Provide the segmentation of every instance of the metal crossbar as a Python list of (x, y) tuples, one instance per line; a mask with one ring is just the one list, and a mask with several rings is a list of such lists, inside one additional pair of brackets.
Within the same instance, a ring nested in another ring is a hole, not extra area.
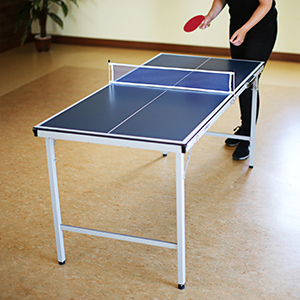
[(96, 236), (101, 237), (108, 238), (125, 241), (138, 243), (167, 248), (173, 249), (177, 249), (177, 244), (175, 243), (157, 240), (146, 238), (139, 237), (127, 235), (110, 232), (91, 229), (72, 226), (61, 224), (60, 227), (62, 230), (67, 231)]

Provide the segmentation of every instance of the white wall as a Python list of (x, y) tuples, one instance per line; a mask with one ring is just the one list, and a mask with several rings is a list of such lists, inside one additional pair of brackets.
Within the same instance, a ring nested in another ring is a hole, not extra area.
[[(68, 16), (64, 21), (64, 29), (62, 30), (50, 21), (48, 23), (48, 33), (68, 36), (92, 38), (120, 40), (161, 43), (166, 43), (188, 45), (210, 47), (217, 47), (228, 48), (229, 44), (228, 39), (228, 28), (229, 18), (227, 6), (224, 10), (212, 24), (210, 28), (187, 34), (182, 29), (186, 20), (197, 14), (206, 14), (213, 0), (112, 0), (78, 0), (79, 8), (69, 4), (70, 11)], [(279, 14), (279, 31), (277, 41), (274, 52), (293, 53), (300, 54), (300, 0), (277, 0), (277, 7)], [(37, 24), (32, 27), (34, 33), (39, 31)]]

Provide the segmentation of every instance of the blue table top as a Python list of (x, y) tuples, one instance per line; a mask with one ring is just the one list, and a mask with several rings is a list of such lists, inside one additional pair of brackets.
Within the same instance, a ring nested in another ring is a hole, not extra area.
[[(226, 103), (231, 100), (232, 95), (226, 94), (197, 91), (188, 91), (150, 87), (133, 86), (110, 84), (33, 128), (37, 136), (39, 130), (58, 132), (103, 136), (127, 139), (149, 140), (168, 143), (185, 141), (192, 132), (204, 125), (208, 118), (216, 113)], [(236, 86), (237, 90), (249, 80), (262, 63), (259, 62), (189, 56), (162, 54), (147, 62), (145, 65), (194, 69), (196, 68), (220, 71), (236, 71)]]

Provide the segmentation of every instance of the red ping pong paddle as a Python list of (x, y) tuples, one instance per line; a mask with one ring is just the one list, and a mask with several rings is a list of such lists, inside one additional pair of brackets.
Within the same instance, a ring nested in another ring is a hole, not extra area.
[(202, 15), (198, 15), (194, 17), (193, 17), (185, 23), (184, 28), (183, 28), (185, 32), (191, 32), (197, 29), (204, 20), (205, 18), (206, 17)]

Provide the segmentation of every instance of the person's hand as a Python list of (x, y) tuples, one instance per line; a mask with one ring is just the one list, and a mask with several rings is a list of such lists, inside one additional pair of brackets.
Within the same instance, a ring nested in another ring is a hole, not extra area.
[(230, 42), (235, 46), (239, 46), (243, 43), (247, 32), (242, 28), (239, 29), (234, 33), (230, 39)]
[(205, 29), (210, 26), (211, 21), (212, 21), (210, 17), (207, 15), (203, 21), (200, 25), (199, 28), (201, 29)]

